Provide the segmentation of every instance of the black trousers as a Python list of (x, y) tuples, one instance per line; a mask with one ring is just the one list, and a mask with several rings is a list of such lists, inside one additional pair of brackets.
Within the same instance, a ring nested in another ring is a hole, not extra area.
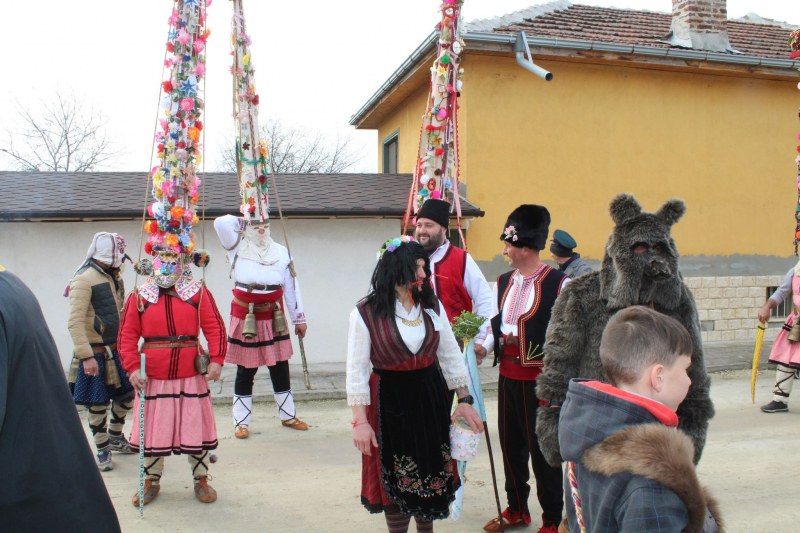
[[(273, 388), (274, 393), (288, 392), (291, 388), (290, 383), (290, 378), (289, 365), (288, 361), (279, 361), (274, 365), (268, 367)], [(239, 396), (251, 396), (253, 391), (254, 379), (259, 367), (252, 368), (248, 368), (238, 365), (234, 386), (234, 393)]]
[(543, 512), (542, 517), (545, 522), (559, 523), (562, 517), (563, 499), (562, 469), (549, 466), (541, 452), (536, 434), (536, 412), (539, 402), (536, 392), (536, 381), (526, 381), (507, 378), (501, 375), (498, 381), (498, 427), (506, 480), (505, 485), (510, 511), (529, 514), (528, 503), (530, 488), (528, 482), (530, 475), (528, 464), (529, 456), (532, 463), (536, 484), (537, 497)]

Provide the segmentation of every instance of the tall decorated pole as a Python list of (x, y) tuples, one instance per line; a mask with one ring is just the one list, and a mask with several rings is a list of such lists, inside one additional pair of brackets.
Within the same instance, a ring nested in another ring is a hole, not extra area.
[[(146, 253), (154, 256), (154, 260), (140, 259), (135, 266), (137, 274), (150, 276), (156, 271), (166, 275), (174, 275), (188, 267), (189, 261), (204, 267), (208, 259), (206, 253), (195, 250), (195, 235), (193, 231), (199, 220), (196, 210), (200, 199), (198, 169), (202, 161), (201, 142), (203, 101), (200, 94), (201, 81), (205, 75), (204, 51), (209, 33), (205, 27), (207, 6), (212, 0), (176, 0), (168, 20), (169, 27), (164, 66), (167, 79), (161, 82), (159, 110), (156, 128), (154, 151), (158, 162), (150, 171), (150, 196), (144, 219), (143, 232), (149, 236), (143, 248)], [(139, 408), (139, 512), (142, 517), (145, 501), (144, 487), (145, 433), (145, 392), (142, 388), (138, 398)], [(146, 353), (141, 353), (140, 371), (142, 379), (146, 379)], [(157, 287), (147, 286), (140, 291), (158, 291)]]
[[(796, 178), (797, 194), (797, 201), (794, 215), (795, 219), (794, 240), (794, 254), (798, 256), (798, 246), (800, 243), (800, 133), (797, 134), (798, 143), (796, 151), (795, 161), (797, 166)], [(756, 340), (751, 370), (751, 384), (750, 388), (751, 396), (751, 400), (754, 404), (755, 398), (755, 390), (758, 366), (766, 327), (766, 323), (761, 323), (757, 325)], [(800, 58), (800, 30), (795, 30), (790, 33), (788, 43), (791, 50), (789, 56), (790, 59), (796, 59)], [(797, 87), (800, 91), (800, 82)], [(794, 267), (796, 272), (798, 267)]]
[[(237, 137), (235, 151), (241, 201), (240, 210), (247, 222), (261, 223), (269, 221), (269, 184), (267, 159), (268, 149), (266, 142), (259, 138), (258, 116), (259, 104), (259, 96), (256, 91), (254, 70), (250, 50), (251, 39), (246, 30), (245, 17), (241, 0), (233, 0), (232, 31), (231, 37), (233, 62), (231, 69), (233, 80), (233, 115), (235, 120)], [(294, 281), (296, 276), (288, 238), (283, 223), (280, 200), (277, 189), (273, 184), (278, 211), (284, 235), (284, 242), (290, 257), (289, 269)], [(298, 339), (306, 389), (310, 389), (311, 385), (304, 346), (303, 337), (298, 335)]]
[(431, 198), (445, 200), (454, 205), (460, 228), (460, 217), (461, 213), (458, 192), (459, 172), (458, 113), (458, 99), (461, 89), (463, 70), (460, 65), (464, 44), (460, 33), (461, 21), (460, 11), (464, 0), (440, 0), (441, 22), (436, 26), (439, 33), (436, 56), (431, 69), (430, 90), (426, 110), (422, 120), (418, 157), (413, 174), (413, 179), (401, 228), (404, 233), (410, 227), (412, 214), (417, 212), (423, 203)]
[(233, 62), (231, 69), (233, 77), (233, 110), (236, 126), (236, 145), (235, 154), (240, 185), (241, 203), (240, 210), (247, 221), (264, 222), (269, 219), (267, 148), (266, 142), (259, 138), (258, 118), (259, 96), (256, 91), (254, 71), (249, 48), (251, 40), (246, 31), (245, 18), (241, 0), (233, 0), (232, 34)]
[[(202, 114), (204, 105), (201, 95), (201, 83), (205, 75), (205, 59), (204, 52), (209, 32), (205, 29), (207, 0), (176, 0), (173, 10), (168, 20), (169, 28), (165, 66), (168, 76), (161, 84), (162, 96), (155, 140), (158, 163), (151, 170), (151, 202), (147, 209), (149, 219), (145, 221), (145, 230), (149, 237), (143, 248), (146, 253), (155, 255), (159, 252), (172, 252), (201, 265), (200, 258), (191, 257), (202, 253), (195, 250), (195, 228), (198, 223), (197, 206), (200, 200), (200, 178), (196, 175), (202, 162)], [(148, 268), (146, 264), (140, 268), (146, 274)]]

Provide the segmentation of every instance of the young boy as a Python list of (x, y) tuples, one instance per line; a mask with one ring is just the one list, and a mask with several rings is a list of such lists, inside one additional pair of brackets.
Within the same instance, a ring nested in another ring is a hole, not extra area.
[(721, 523), (716, 503), (699, 483), (693, 462), (694, 451), (691, 439), (677, 429), (678, 419), (675, 411), (686, 396), (691, 382), (687, 374), (691, 361), (692, 341), (686, 329), (674, 319), (642, 306), (633, 306), (620, 311), (609, 320), (601, 338), (600, 358), (609, 383), (572, 379), (560, 414), (559, 441), (562, 456), (566, 462), (564, 475), (565, 499), (570, 532), (721, 532)]

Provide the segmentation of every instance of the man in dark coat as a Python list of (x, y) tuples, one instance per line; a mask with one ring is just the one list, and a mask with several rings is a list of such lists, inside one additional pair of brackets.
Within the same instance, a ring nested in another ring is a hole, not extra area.
[(0, 490), (0, 529), (6, 531), (119, 532), (120, 528), (116, 514), (94, 459), (71, 398), (55, 344), (47, 326), (36, 298), (20, 279), (0, 266), (0, 457), (4, 458), (4, 475)]

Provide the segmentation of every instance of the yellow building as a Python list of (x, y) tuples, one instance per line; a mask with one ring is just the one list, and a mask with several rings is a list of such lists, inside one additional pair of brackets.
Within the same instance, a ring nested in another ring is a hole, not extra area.
[[(485, 217), (471, 221), (467, 234), (468, 248), (490, 279), (504, 269), (499, 236), (508, 213), (521, 202), (547, 205), (552, 217), (551, 229), (563, 228), (575, 236), (584, 259), (599, 262), (612, 224), (607, 210), (611, 198), (621, 192), (633, 193), (646, 210), (655, 210), (669, 197), (679, 197), (687, 203), (687, 213), (672, 231), (680, 251), (683, 276), (693, 277), (700, 309), (709, 341), (749, 337), (755, 310), (792, 264), (797, 162), (800, 62), (789, 59), (789, 27), (773, 21), (726, 20), (725, 0), (674, 1), (673, 14), (581, 6), (561, 0), (495, 19), (466, 24), (463, 89), (459, 102), (461, 175), (468, 199), (487, 213)], [(436, 36), (431, 34), (350, 121), (360, 129), (378, 129), (380, 168), (392, 172), (412, 172), (416, 161), (420, 126), (427, 99), (430, 67), (435, 53)], [(535, 63), (554, 75), (549, 83), (522, 68), (525, 58), (524, 33)], [(684, 6), (708, 8), (705, 14)]]

